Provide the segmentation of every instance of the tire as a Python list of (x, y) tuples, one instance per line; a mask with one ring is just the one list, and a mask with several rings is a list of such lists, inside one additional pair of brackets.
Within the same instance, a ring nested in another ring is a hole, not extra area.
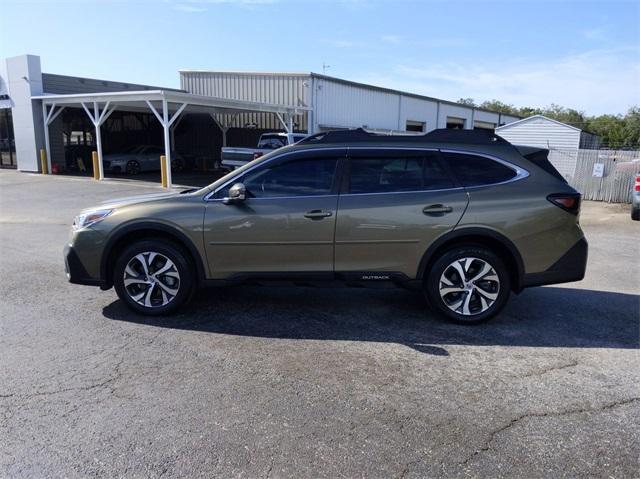
[(126, 165), (125, 170), (127, 174), (131, 175), (135, 175), (139, 174), (141, 170), (139, 162), (135, 160), (130, 160)]
[(170, 314), (191, 299), (195, 288), (195, 269), (189, 260), (186, 252), (179, 246), (169, 242), (154, 240), (144, 240), (135, 243), (124, 250), (115, 262), (113, 282), (115, 289), (120, 299), (131, 309), (138, 313), (153, 316)]
[(424, 281), (424, 290), (428, 301), (434, 310), (451, 321), (463, 324), (477, 324), (487, 320), (499, 313), (505, 305), (509, 297), (511, 288), (511, 278), (503, 260), (493, 252), (485, 247), (469, 245), (456, 247), (446, 252), (434, 262)]
[(635, 221), (639, 221), (640, 219), (640, 208), (632, 208), (631, 213), (631, 219)]

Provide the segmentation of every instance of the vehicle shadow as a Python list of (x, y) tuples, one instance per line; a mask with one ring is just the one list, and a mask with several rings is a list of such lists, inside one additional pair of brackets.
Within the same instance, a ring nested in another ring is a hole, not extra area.
[(474, 327), (452, 324), (442, 320), (428, 309), (420, 293), (399, 289), (376, 289), (239, 286), (201, 290), (187, 307), (174, 316), (157, 318), (141, 316), (132, 312), (120, 301), (115, 301), (104, 308), (104, 316), (111, 319), (161, 327), (250, 337), (323, 340), (338, 340), (397, 343), (427, 354), (447, 356), (446, 345), (457, 345), (600, 348), (638, 348), (640, 325), (640, 296), (636, 295), (559, 287), (532, 288), (512, 297), (504, 311), (491, 321)]

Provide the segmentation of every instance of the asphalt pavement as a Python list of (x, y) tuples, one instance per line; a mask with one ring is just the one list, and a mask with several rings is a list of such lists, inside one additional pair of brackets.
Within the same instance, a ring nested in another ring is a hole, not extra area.
[(512, 298), (502, 314), (487, 324), (471, 327), (448, 324), (427, 310), (420, 294), (400, 289), (355, 289), (250, 286), (202, 290), (186, 309), (172, 318), (150, 319), (132, 314), (113, 292), (67, 283), (61, 254), (73, 217), (80, 209), (106, 199), (158, 191), (156, 184), (114, 180), (99, 182), (83, 178), (47, 177), (0, 169), (0, 477), (272, 477), (387, 477), (513, 477), (540, 478), (583, 477), (622, 478), (639, 477), (640, 437), (640, 358), (638, 354), (640, 323), (640, 222), (631, 222), (628, 206), (585, 202), (581, 220), (591, 248), (587, 276), (583, 282), (530, 289)]

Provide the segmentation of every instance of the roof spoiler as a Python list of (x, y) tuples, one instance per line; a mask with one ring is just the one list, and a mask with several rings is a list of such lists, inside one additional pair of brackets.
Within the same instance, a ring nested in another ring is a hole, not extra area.
[(557, 170), (548, 159), (549, 149), (538, 147), (522, 145), (513, 145), (523, 157), (552, 175), (566, 183), (567, 181)]

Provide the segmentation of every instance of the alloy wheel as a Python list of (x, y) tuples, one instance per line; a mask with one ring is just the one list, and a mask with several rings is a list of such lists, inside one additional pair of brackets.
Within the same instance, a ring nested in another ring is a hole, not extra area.
[(134, 160), (127, 162), (126, 168), (126, 172), (131, 175), (136, 175), (140, 173), (140, 166), (138, 162)]
[(131, 258), (124, 269), (123, 280), (125, 290), (132, 300), (144, 307), (155, 308), (166, 306), (176, 297), (180, 288), (180, 275), (174, 262), (166, 256), (157, 252), (142, 252)]
[(442, 300), (447, 307), (456, 313), (466, 316), (471, 316), (483, 313), (489, 309), (497, 299), (500, 292), (500, 280), (493, 266), (486, 261), (475, 257), (465, 257), (457, 259), (444, 269), (439, 281), (439, 293)]

